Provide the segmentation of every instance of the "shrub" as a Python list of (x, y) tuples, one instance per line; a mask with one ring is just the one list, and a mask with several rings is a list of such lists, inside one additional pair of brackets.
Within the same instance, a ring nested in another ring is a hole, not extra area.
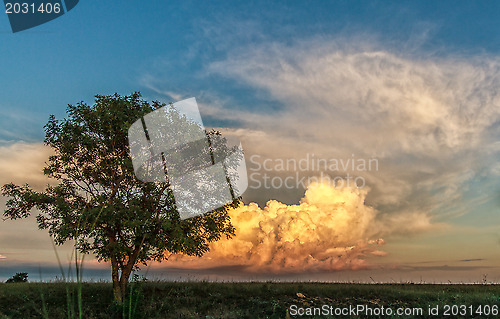
[(15, 283), (28, 282), (28, 273), (23, 272), (21, 273), (17, 273), (12, 277), (7, 280), (6, 283)]

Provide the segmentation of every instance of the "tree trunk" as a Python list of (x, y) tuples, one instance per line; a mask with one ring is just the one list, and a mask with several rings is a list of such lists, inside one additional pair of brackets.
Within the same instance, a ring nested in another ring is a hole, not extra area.
[(120, 282), (119, 280), (119, 285), (122, 295), (122, 302), (125, 298), (126, 292), (129, 279), (131, 271), (127, 271), (127, 269), (123, 269), (121, 275)]
[[(111, 256), (112, 273), (113, 289), (114, 301), (121, 305), (124, 301), (127, 287), (130, 275), (136, 262), (140, 252), (144, 240), (144, 236), (141, 243), (135, 247), (131, 255), (130, 254), (127, 263), (123, 268), (123, 264), (118, 262), (118, 259), (116, 255), (112, 253)], [(114, 237), (110, 236), (110, 242), (115, 242)], [(122, 265), (122, 267), (119, 266)]]
[(111, 256), (112, 271), (113, 289), (114, 299), (116, 303), (122, 304), (125, 298), (126, 291), (130, 275), (132, 271), (140, 251), (141, 246), (137, 246), (134, 250), (127, 263), (123, 269), (120, 269), (118, 261), (116, 256)]
[(122, 292), (122, 288), (119, 281), (117, 282), (113, 281), (113, 289), (114, 301), (119, 304), (122, 304), (123, 302), (123, 297), (124, 293)]
[(121, 270), (121, 274), (119, 274), (119, 269), (117, 264), (116, 271), (112, 264), (112, 271), (113, 289), (114, 301), (119, 304), (122, 304), (124, 301), (129, 278), (131, 271), (127, 271), (127, 269), (125, 269)]
[(119, 282), (119, 286), (122, 293), (122, 302), (125, 297), (125, 295), (129, 279), (130, 276), (140, 251), (141, 246), (139, 246), (134, 249), (133, 253), (129, 256), (129, 259), (127, 263), (123, 269), (121, 269), (121, 273)]
[(113, 289), (114, 301), (120, 304), (123, 302), (124, 292), (121, 285), (120, 286), (119, 270), (118, 263), (116, 259), (116, 257), (112, 256), (111, 259), (112, 269), (112, 273)]

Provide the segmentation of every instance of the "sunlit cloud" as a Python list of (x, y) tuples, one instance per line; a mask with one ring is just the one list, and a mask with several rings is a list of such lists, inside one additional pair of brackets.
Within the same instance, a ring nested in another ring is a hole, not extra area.
[(43, 189), (50, 180), (43, 174), (43, 169), (48, 158), (52, 153), (51, 147), (46, 146), (42, 143), (33, 143), (17, 142), (9, 145), (0, 146), (0, 184), (3, 185), (11, 182), (19, 185), (28, 184), (38, 190)]
[(306, 153), (312, 153), (325, 158), (359, 156), (380, 158), (380, 171), (362, 173), (372, 189), (366, 201), (376, 207), (383, 207), (381, 214), (389, 214), (388, 220), (404, 219), (408, 216), (420, 216), (421, 228), (431, 228), (428, 221), (436, 214), (451, 216), (465, 214), (463, 194), (468, 190), (468, 184), (479, 176), (498, 176), (498, 147), (500, 112), (500, 58), (495, 56), (440, 56), (429, 54), (406, 53), (388, 48), (373, 41), (353, 37), (353, 39), (329, 39), (321, 38), (289, 44), (265, 43), (231, 51), (226, 59), (211, 63), (206, 72), (234, 79), (263, 92), (278, 106), (271, 111), (248, 114), (228, 111), (230, 105), (224, 104), (215, 105), (207, 112), (231, 120), (238, 120), (242, 125), (231, 133), (242, 139), (248, 153), (270, 157), (299, 157)]
[[(249, 272), (276, 272), (283, 273), (292, 272), (340, 270), (356, 270), (370, 268), (373, 264), (370, 259), (385, 256), (382, 246), (386, 243), (380, 236), (388, 235), (397, 230), (414, 233), (428, 230), (432, 223), (418, 215), (408, 216), (394, 221), (380, 220), (378, 210), (365, 204), (367, 190), (352, 188), (335, 188), (329, 183), (311, 183), (299, 205), (287, 205), (271, 199), (263, 209), (253, 202), (230, 211), (231, 220), (236, 229), (236, 236), (230, 240), (224, 239), (212, 244), (208, 253), (201, 258), (197, 258), (180, 255), (170, 256), (169, 264), (175, 267), (196, 268), (222, 267), (234, 265), (244, 265)], [(381, 225), (388, 222), (391, 224)]]

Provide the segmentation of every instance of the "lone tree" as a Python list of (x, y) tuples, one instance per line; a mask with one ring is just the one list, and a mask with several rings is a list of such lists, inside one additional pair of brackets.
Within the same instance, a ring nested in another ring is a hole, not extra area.
[[(168, 253), (182, 253), (201, 257), (209, 248), (209, 243), (219, 240), (223, 236), (231, 237), (234, 233), (227, 210), (239, 204), (238, 199), (220, 208), (200, 216), (182, 220), (177, 212), (174, 198), (167, 182), (147, 183), (138, 180), (135, 175), (129, 149), (127, 132), (131, 124), (145, 115), (166, 105), (155, 101), (150, 103), (142, 99), (139, 92), (127, 96), (114, 95), (106, 96), (97, 95), (93, 105), (88, 105), (83, 102), (68, 106), (66, 119), (59, 121), (52, 115), (45, 127), (45, 144), (53, 148), (54, 154), (49, 157), (44, 170), (45, 175), (58, 181), (55, 186), (49, 184), (43, 192), (35, 191), (28, 185), (5, 184), (2, 188), (3, 196), (10, 196), (3, 216), (13, 220), (28, 217), (33, 209), (38, 210), (37, 221), (40, 229), (46, 229), (58, 245), (74, 239), (76, 251), (84, 254), (93, 253), (99, 261), (111, 262), (114, 297), (119, 304), (123, 301), (131, 272), (141, 264), (145, 265), (149, 262), (166, 260)], [(219, 132), (211, 131), (206, 134), (220, 138)]]

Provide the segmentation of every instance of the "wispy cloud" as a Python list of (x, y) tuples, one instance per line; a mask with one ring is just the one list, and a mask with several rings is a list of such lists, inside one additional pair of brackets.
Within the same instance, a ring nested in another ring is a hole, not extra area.
[(2, 105), (0, 108), (0, 145), (8, 145), (19, 141), (34, 142), (40, 140), (41, 137), (40, 132), (42, 131), (43, 121), (47, 119), (42, 117), (46, 116), (37, 111), (28, 112), (8, 106)]
[(48, 158), (52, 154), (52, 150), (47, 146), (42, 143), (33, 143), (18, 142), (4, 146), (0, 146), (0, 184), (3, 185), (11, 182), (22, 185), (27, 183), (36, 188), (41, 189), (48, 183), (48, 179), (43, 173), (43, 169)]
[(461, 262), (474, 262), (485, 261), (485, 259), (476, 258), (474, 259), (466, 259), (458, 260)]
[[(500, 136), (500, 58), (495, 56), (441, 56), (392, 50), (372, 41), (353, 37), (354, 40), (320, 38), (287, 44), (273, 42), (236, 49), (229, 53), (227, 58), (210, 64), (207, 68), (209, 72), (239, 81), (267, 94), (279, 107), (270, 112), (255, 112), (249, 117), (229, 111), (229, 106), (216, 107), (212, 112), (240, 119), (246, 132), (240, 131), (242, 139), (247, 142), (249, 152), (265, 152), (268, 157), (284, 154), (290, 156), (313, 152), (323, 157), (347, 157), (351, 155), (380, 158), (380, 171), (365, 176), (373, 190), (368, 198), (369, 202), (399, 216), (386, 217), (393, 220), (405, 215), (420, 215), (423, 223), (433, 214), (456, 215), (465, 213), (462, 200), (470, 182), (480, 175), (496, 174), (495, 164), (500, 156), (495, 142)], [(245, 139), (245, 133), (260, 132)]]

